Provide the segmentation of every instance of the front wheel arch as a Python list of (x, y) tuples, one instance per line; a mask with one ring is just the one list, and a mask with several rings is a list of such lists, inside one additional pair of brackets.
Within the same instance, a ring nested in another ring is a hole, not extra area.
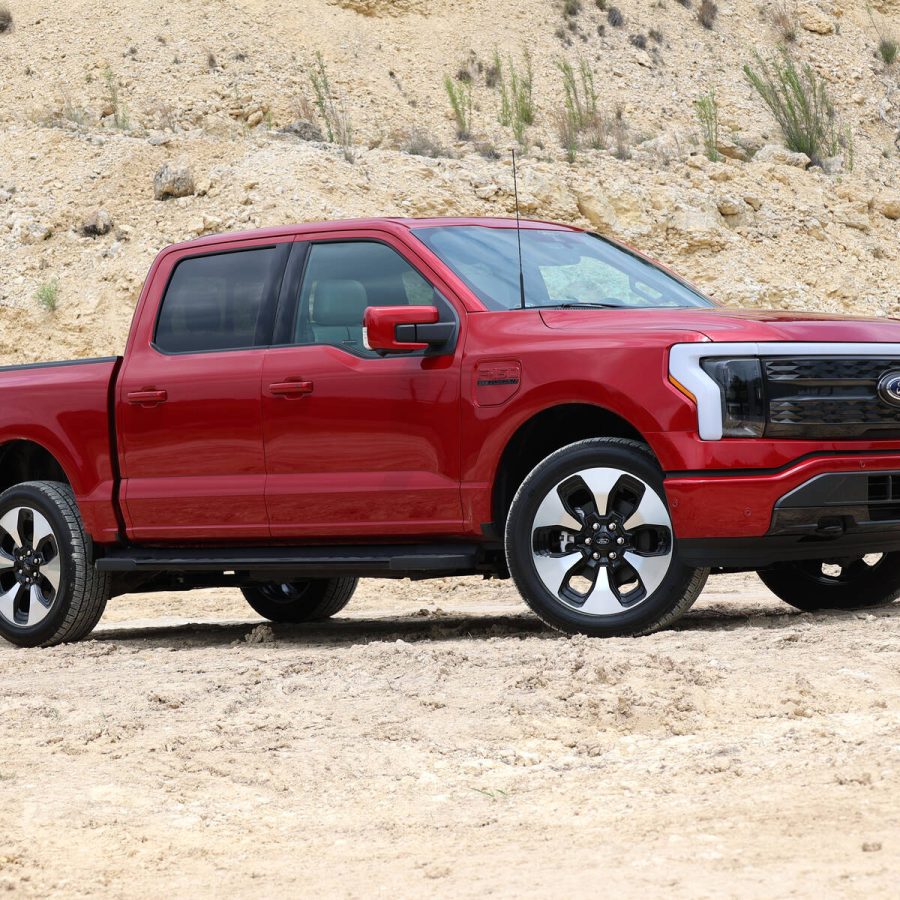
[(655, 460), (655, 454), (643, 434), (628, 420), (607, 408), (596, 404), (573, 402), (557, 404), (537, 412), (520, 425), (509, 438), (500, 456), (492, 482), (492, 517), (497, 534), (502, 535), (513, 498), (528, 474), (541, 462), (553, 453), (570, 444), (590, 438), (623, 438), (642, 443)]

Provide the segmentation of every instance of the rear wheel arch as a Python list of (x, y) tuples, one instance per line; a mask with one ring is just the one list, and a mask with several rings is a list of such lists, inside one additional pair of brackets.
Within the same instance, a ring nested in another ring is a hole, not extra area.
[(35, 441), (24, 439), (15, 439), (0, 445), (0, 492), (21, 483), (32, 481), (50, 481), (63, 483), (72, 486), (72, 482), (60, 460), (43, 445)]
[(492, 517), (497, 534), (502, 534), (512, 500), (525, 478), (540, 462), (559, 449), (575, 442), (591, 438), (628, 438), (652, 447), (642, 433), (627, 419), (603, 406), (586, 403), (564, 403), (550, 406), (535, 414), (519, 426), (507, 441), (499, 460), (492, 483)]

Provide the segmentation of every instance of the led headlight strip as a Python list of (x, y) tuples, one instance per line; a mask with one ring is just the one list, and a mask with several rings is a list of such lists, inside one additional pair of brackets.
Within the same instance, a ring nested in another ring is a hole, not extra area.
[(719, 386), (702, 368), (700, 360), (727, 357), (794, 357), (897, 356), (900, 360), (900, 343), (782, 342), (735, 342), (731, 343), (700, 342), (672, 345), (669, 357), (669, 374), (676, 387), (695, 399), (698, 411), (698, 432), (702, 440), (720, 440), (723, 436), (722, 392)]

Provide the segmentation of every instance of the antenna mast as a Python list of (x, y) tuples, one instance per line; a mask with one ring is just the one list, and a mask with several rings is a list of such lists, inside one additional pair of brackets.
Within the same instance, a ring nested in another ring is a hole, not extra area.
[(518, 194), (517, 187), (517, 177), (516, 154), (515, 149), (511, 149), (514, 187), (517, 242), (518, 250), (520, 300), (521, 309), (526, 309), (524, 278), (524, 272), (522, 256), (520, 219)]

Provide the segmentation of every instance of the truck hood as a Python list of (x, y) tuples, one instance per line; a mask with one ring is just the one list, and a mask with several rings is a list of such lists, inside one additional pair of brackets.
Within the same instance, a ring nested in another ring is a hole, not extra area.
[(549, 328), (591, 333), (624, 330), (636, 332), (696, 333), (716, 342), (763, 342), (770, 341), (817, 342), (900, 343), (900, 320), (869, 317), (848, 317), (827, 314), (719, 308), (650, 308), (622, 310), (602, 309), (549, 309), (540, 311), (543, 322)]

